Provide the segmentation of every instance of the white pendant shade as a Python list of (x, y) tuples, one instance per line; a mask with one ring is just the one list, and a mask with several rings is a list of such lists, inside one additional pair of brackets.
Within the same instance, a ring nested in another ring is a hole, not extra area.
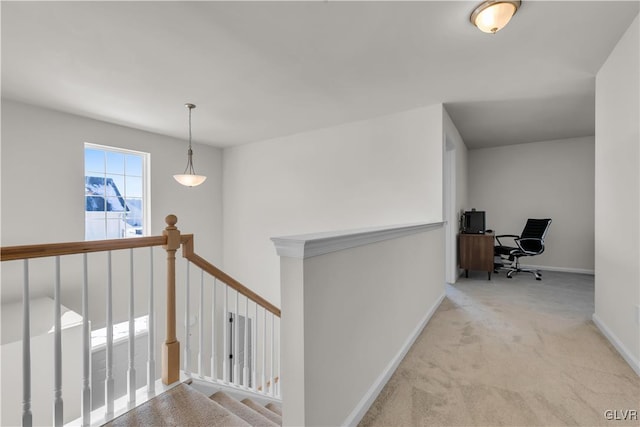
[(475, 9), (471, 16), (472, 23), (478, 27), (482, 31), (486, 33), (495, 33), (505, 27), (517, 10), (520, 4), (520, 1), (486, 1)]
[(203, 183), (208, 177), (202, 175), (184, 174), (177, 174), (173, 175), (174, 179), (179, 183), (185, 186), (190, 187), (194, 187), (199, 185)]

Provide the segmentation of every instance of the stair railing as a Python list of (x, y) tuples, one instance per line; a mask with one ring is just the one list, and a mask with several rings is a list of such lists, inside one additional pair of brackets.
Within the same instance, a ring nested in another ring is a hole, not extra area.
[[(200, 270), (198, 298), (198, 324), (197, 329), (198, 341), (197, 368), (195, 374), (200, 378), (262, 393), (274, 397), (280, 397), (279, 381), (280, 373), (280, 309), (195, 253), (193, 235), (183, 235), (181, 239), (183, 257), (187, 259), (185, 295), (185, 343), (184, 372), (188, 375), (192, 375), (192, 352), (190, 337), (193, 331), (191, 312), (191, 292), (190, 265)], [(210, 322), (205, 321), (205, 276), (210, 280), (211, 307)], [(205, 348), (205, 336), (210, 337), (211, 342), (210, 349)], [(221, 353), (217, 347), (220, 343), (223, 347)], [(220, 352), (223, 356), (222, 361), (217, 359)], [(209, 364), (205, 360), (208, 353), (210, 357)]]
[[(32, 401), (30, 260), (36, 258), (54, 258), (54, 298), (53, 357), (54, 361), (53, 420), (52, 425), (63, 426), (61, 291), (60, 261), (62, 256), (82, 254), (82, 378), (80, 414), (80, 423), (84, 426), (96, 424), (95, 415), (91, 410), (91, 335), (89, 305), (90, 288), (89, 283), (88, 254), (102, 252), (107, 253), (106, 302), (106, 363), (104, 416), (98, 421), (107, 421), (114, 418), (113, 343), (113, 306), (112, 251), (129, 250), (129, 324), (128, 335), (127, 408), (136, 407), (136, 395), (134, 297), (134, 249), (150, 248), (150, 259), (148, 289), (148, 326), (147, 395), (152, 396), (156, 393), (154, 285), (153, 248), (161, 245), (167, 252), (166, 298), (166, 338), (162, 347), (162, 383), (169, 386), (180, 379), (180, 346), (176, 332), (176, 276), (175, 253), (182, 246), (183, 257), (188, 260), (187, 277), (190, 263), (201, 269), (199, 318), (198, 373), (200, 377), (279, 397), (278, 381), (280, 368), (279, 359), (279, 309), (195, 253), (193, 249), (194, 235), (181, 235), (176, 226), (177, 216), (166, 216), (167, 225), (162, 236), (4, 247), (0, 249), (0, 261), (23, 261), (22, 277), (22, 426), (33, 425)], [(204, 293), (204, 273), (214, 278), (211, 311), (211, 360), (210, 375), (205, 377), (204, 358), (204, 319), (206, 315), (202, 297)], [(224, 323), (223, 375), (218, 370), (219, 361), (216, 332), (221, 329), (216, 321), (220, 316), (220, 305), (224, 306), (224, 318), (239, 319), (244, 313), (243, 358), (239, 357), (239, 322), (235, 322), (232, 332)], [(184, 372), (191, 375), (190, 316), (190, 282), (187, 278), (185, 305), (185, 359)], [(258, 344), (262, 350), (261, 379), (259, 385), (256, 379), (256, 361)], [(221, 304), (216, 300), (220, 292), (217, 281), (223, 282), (224, 299)], [(260, 341), (257, 333), (250, 333), (250, 325), (256, 332), (258, 323), (263, 327)], [(235, 294), (235, 304), (229, 308), (229, 289)], [(270, 328), (267, 332), (267, 312), (270, 316)], [(263, 322), (259, 322), (259, 310), (262, 310)], [(247, 321), (250, 317), (250, 307), (253, 311), (252, 322)], [(240, 308), (242, 295), (244, 312)], [(268, 361), (266, 355), (268, 346), (270, 354)], [(230, 333), (233, 341), (227, 340)], [(249, 334), (252, 341), (249, 347)]]

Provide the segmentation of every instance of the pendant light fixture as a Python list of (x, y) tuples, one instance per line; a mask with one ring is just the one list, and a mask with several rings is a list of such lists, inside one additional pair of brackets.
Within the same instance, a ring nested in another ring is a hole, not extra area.
[(482, 31), (486, 33), (490, 33), (494, 34), (506, 26), (509, 21), (519, 8), (521, 4), (521, 0), (487, 0), (480, 4), (472, 13), (470, 17), (471, 22)]
[(207, 177), (202, 175), (197, 175), (194, 170), (192, 157), (193, 153), (191, 142), (192, 142), (191, 119), (191, 114), (193, 109), (197, 106), (188, 102), (185, 106), (189, 111), (189, 135), (188, 158), (187, 165), (183, 174), (179, 174), (173, 175), (174, 179), (179, 183), (185, 186), (189, 187), (193, 187), (197, 186), (201, 184), (205, 181)]

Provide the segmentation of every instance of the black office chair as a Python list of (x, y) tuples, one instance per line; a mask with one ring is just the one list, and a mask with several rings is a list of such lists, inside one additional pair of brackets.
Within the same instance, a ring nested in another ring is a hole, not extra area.
[[(528, 272), (533, 274), (537, 280), (541, 280), (541, 274), (539, 270), (523, 268), (520, 265), (520, 257), (541, 255), (545, 249), (545, 239), (552, 220), (550, 219), (528, 219), (521, 236), (513, 235), (500, 235), (496, 236), (497, 245), (494, 248), (494, 255), (499, 257), (503, 260), (510, 260), (510, 265), (506, 267), (502, 264), (497, 264), (497, 267), (501, 267), (509, 269), (507, 273), (507, 278), (512, 278), (514, 273), (524, 272)], [(503, 245), (500, 238), (513, 238), (516, 246), (511, 246)]]

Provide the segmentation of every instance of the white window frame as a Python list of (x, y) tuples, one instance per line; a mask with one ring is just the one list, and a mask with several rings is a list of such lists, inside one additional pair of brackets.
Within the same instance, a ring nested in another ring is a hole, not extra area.
[[(118, 153), (138, 155), (142, 157), (143, 161), (142, 167), (143, 189), (142, 201), (143, 209), (142, 220), (143, 226), (143, 234), (140, 236), (148, 236), (152, 233), (150, 232), (151, 216), (151, 199), (150, 170), (150, 154), (151, 153), (117, 147), (84, 142), (83, 149), (83, 174), (86, 174), (85, 155), (86, 149), (91, 149), (114, 152)], [(85, 206), (85, 240), (87, 240), (86, 231), (86, 194), (84, 194), (83, 206)]]

